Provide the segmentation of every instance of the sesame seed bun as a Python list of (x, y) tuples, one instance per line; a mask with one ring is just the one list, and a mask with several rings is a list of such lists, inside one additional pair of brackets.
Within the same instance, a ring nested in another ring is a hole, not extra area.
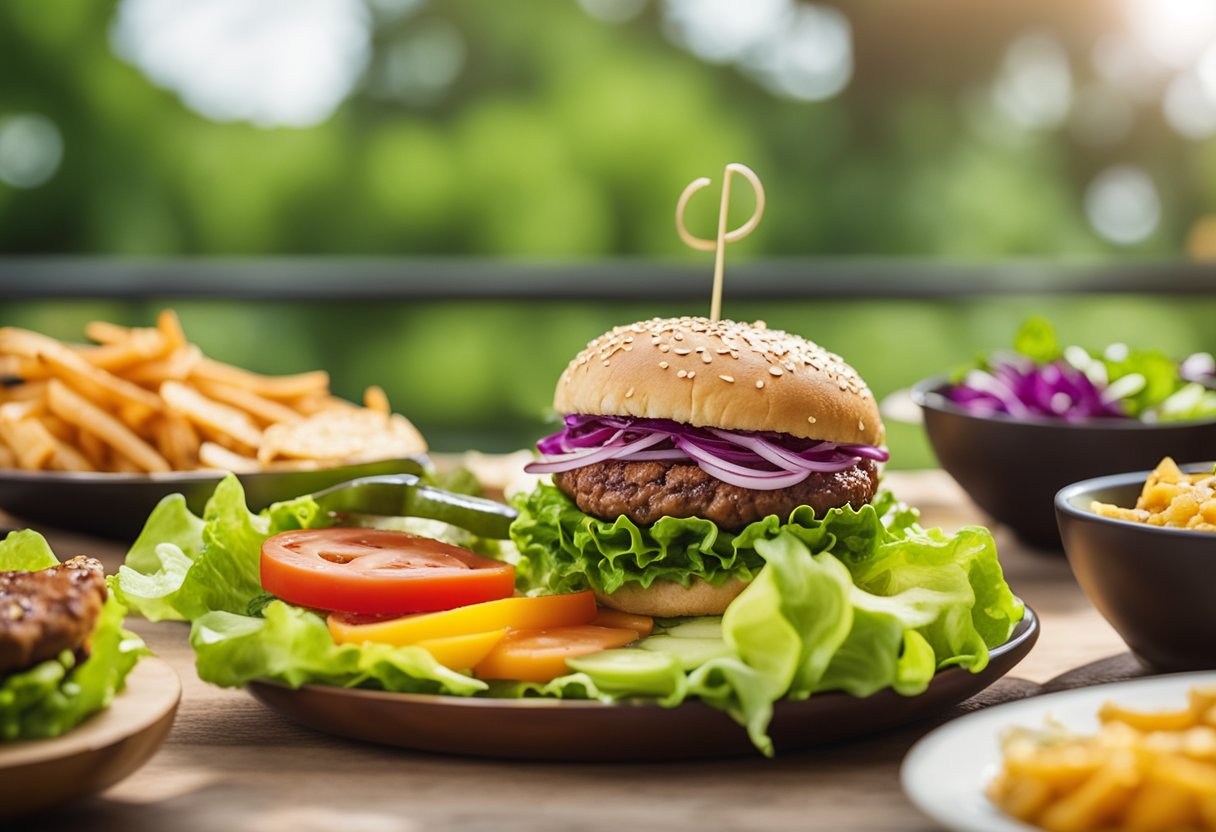
[(721, 585), (716, 587), (704, 581), (694, 580), (687, 589), (674, 581), (656, 580), (647, 588), (627, 584), (611, 594), (606, 594), (596, 590), (595, 595), (600, 605), (628, 613), (666, 618), (722, 615), (728, 606), (748, 584), (736, 578), (731, 578)]
[(884, 430), (874, 396), (853, 368), (836, 355), (803, 338), (767, 328), (762, 322), (750, 324), (685, 317), (649, 320), (615, 328), (589, 343), (570, 363), (558, 383), (553, 405), (559, 413), (669, 419), (698, 427), (781, 432), (794, 436), (851, 444), (881, 445)]

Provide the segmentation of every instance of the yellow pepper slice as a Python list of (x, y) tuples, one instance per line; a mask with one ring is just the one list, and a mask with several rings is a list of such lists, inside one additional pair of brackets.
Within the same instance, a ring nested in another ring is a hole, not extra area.
[(469, 670), (485, 659), (509, 631), (505, 628), (489, 632), (420, 641), (413, 645), (428, 650), (439, 664), (454, 670)]
[(597, 615), (594, 595), (590, 590), (576, 593), (533, 597), (515, 597), (479, 603), (440, 612), (416, 614), (383, 620), (370, 619), (355, 614), (336, 612), (329, 614), (327, 621), (330, 632), (336, 643), (360, 643), (371, 641), (403, 646), (425, 641), (486, 633), (502, 629), (545, 629), (589, 624)]

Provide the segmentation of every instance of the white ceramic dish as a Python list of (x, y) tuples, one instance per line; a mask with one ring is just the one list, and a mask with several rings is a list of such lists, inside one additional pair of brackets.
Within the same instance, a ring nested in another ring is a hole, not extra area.
[(1192, 686), (1216, 684), (1216, 671), (1161, 676), (1094, 686), (1029, 698), (979, 711), (950, 722), (928, 734), (909, 751), (901, 767), (901, 780), (905, 793), (919, 809), (946, 828), (958, 832), (1025, 832), (1036, 829), (1005, 815), (984, 796), (987, 787), (1000, 768), (1000, 740), (1003, 732), (1013, 727), (1042, 728), (1048, 716), (1074, 732), (1093, 733), (1098, 730), (1097, 710), (1108, 700), (1136, 710), (1178, 709), (1186, 704), (1188, 691)]

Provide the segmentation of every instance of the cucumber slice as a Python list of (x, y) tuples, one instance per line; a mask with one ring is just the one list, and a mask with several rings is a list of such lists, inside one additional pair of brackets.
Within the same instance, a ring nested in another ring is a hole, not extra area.
[(701, 639), (722, 639), (721, 617), (708, 617), (674, 619), (663, 623), (663, 633), (678, 638)]
[(572, 670), (587, 674), (600, 688), (610, 692), (617, 691), (633, 694), (663, 696), (673, 693), (683, 674), (679, 658), (667, 653), (647, 651), (629, 648), (607, 650), (581, 657), (567, 660), (567, 666)]
[(732, 652), (728, 645), (720, 638), (700, 638), (678, 637), (673, 634), (664, 634), (650, 637), (640, 642), (638, 646), (643, 651), (652, 651), (669, 655), (675, 658), (685, 671), (694, 669), (713, 659), (731, 656)]

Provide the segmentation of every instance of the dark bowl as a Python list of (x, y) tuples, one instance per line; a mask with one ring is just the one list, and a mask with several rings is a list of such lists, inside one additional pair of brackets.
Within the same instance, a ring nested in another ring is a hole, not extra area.
[[(135, 539), (153, 508), (163, 497), (177, 492), (184, 495), (190, 510), (201, 516), (204, 505), (225, 473), (218, 471), (196, 471), (149, 474), (91, 473), (1, 470), (0, 475), (0, 508), (20, 521), (129, 542)], [(429, 461), (424, 457), (375, 461), (314, 470), (269, 471), (238, 474), (250, 509), (257, 512), (273, 503), (316, 492), (358, 477), (400, 473), (421, 474)]]
[[(1091, 479), (1064, 487), (1055, 497), (1055, 508), (1067, 557), (1073, 572), (1089, 599), (1142, 661), (1156, 669), (1167, 671), (1216, 669), (1216, 533), (1153, 526), (1099, 516), (1089, 509), (1094, 500), (1124, 507), (1133, 507), (1149, 472), (1143, 471)], [(1212, 463), (1182, 466), (1187, 471), (1212, 471)]]
[(1216, 457), (1216, 420), (1155, 423), (1117, 419), (1072, 423), (1048, 419), (1021, 420), (1002, 415), (976, 416), (965, 411), (946, 399), (947, 377), (941, 376), (924, 380), (912, 388), (913, 399), (922, 407), (927, 435), (940, 464), (985, 512), (1011, 528), (1020, 539), (1035, 546), (1059, 550), (1061, 542), (1053, 509), (1054, 496), (1063, 486), (1096, 476), (1152, 468), (1166, 455), (1179, 459), (1200, 459)]

